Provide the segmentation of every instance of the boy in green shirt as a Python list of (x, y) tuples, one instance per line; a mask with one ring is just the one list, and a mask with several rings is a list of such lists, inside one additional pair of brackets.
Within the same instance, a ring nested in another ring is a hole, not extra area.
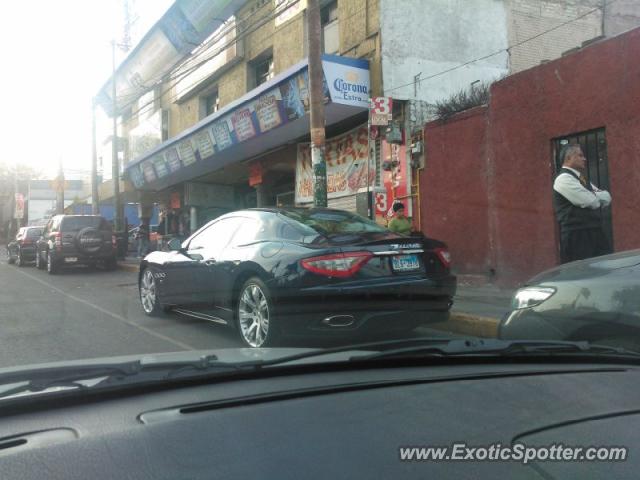
[(388, 229), (393, 232), (404, 235), (409, 235), (411, 232), (412, 225), (410, 220), (404, 215), (405, 209), (403, 204), (398, 202), (393, 205), (393, 210), (395, 214), (393, 219), (388, 223)]

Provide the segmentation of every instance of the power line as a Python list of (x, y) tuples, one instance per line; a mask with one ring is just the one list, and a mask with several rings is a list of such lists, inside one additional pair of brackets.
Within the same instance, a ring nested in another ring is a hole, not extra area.
[[(213, 58), (242, 39), (253, 33), (274, 18), (278, 14), (283, 13), (280, 11), (276, 11), (277, 7), (273, 7), (266, 16), (259, 19), (248, 29), (244, 31), (219, 48), (213, 53), (195, 64), (184, 71), (180, 72), (176, 71), (176, 73), (168, 77), (169, 81), (174, 80), (176, 81), (163, 89), (159, 96), (160, 98), (171, 91), (182, 79)], [(136, 110), (130, 111), (131, 116), (139, 114), (145, 108), (155, 103), (155, 99), (141, 106)], [(289, 8), (297, 4), (300, 0), (295, 1), (287, 4)], [(177, 93), (167, 100), (171, 102), (177, 99)], [(291, 24), (284, 27), (285, 28), (290, 28)], [(180, 66), (175, 69), (179, 70)]]
[[(176, 72), (168, 77), (169, 80), (177, 80), (160, 93), (161, 97), (167, 93), (189, 74), (240, 40), (245, 38), (279, 14), (278, 7), (285, 4), (288, 8), (297, 4), (300, 0), (296, 0), (291, 3), (277, 5), (268, 11), (266, 15), (258, 20), (241, 33), (209, 55), (188, 68), (187, 70), (180, 72), (181, 66), (195, 57), (191, 57), (176, 68)], [(390, 89), (385, 89), (385, 93), (390, 92), (443, 75), (472, 64), (511, 50), (574, 22), (578, 21), (594, 13), (603, 7), (597, 7), (585, 13), (540, 33), (516, 43), (508, 47), (477, 58), (418, 80), (394, 87)], [(340, 21), (345, 21), (363, 12), (368, 8), (366, 3), (365, 7), (353, 12), (349, 16), (340, 18)], [(155, 99), (131, 112), (132, 116), (140, 113), (147, 107), (154, 104)], [(177, 99), (177, 93), (167, 100), (169, 103)], [(619, 0), (611, 0), (603, 6), (605, 7), (614, 3)], [(282, 28), (284, 29), (291, 28), (295, 23), (290, 23)], [(568, 3), (569, 6), (580, 6), (579, 3)], [(206, 46), (201, 46), (200, 51), (206, 50)], [(244, 24), (248, 17), (239, 21)], [(220, 38), (210, 40), (213, 42), (218, 41)], [(230, 29), (223, 33), (228, 33)]]
[[(547, 34), (590, 15), (599, 10), (603, 7), (597, 7), (579, 16), (569, 20), (547, 30), (509, 46), (484, 56), (473, 59), (466, 62), (423, 78), (420, 78), (414, 81), (388, 89), (384, 89), (385, 93), (390, 92), (416, 84), (418, 85), (422, 82), (451, 72), (469, 65), (492, 57), (502, 53), (509, 53), (509, 51), (513, 49)], [(612, 0), (609, 2), (604, 4), (604, 7), (608, 6), (618, 1), (619, 0)]]
[[(189, 70), (184, 72), (179, 72), (179, 74), (168, 78), (178, 80), (161, 92), (160, 96), (164, 95), (177, 85), (184, 77), (228, 48), (239, 40), (244, 38), (263, 26), (282, 12), (273, 8), (268, 15), (259, 19), (260, 24), (255, 23), (253, 29), (244, 31), (239, 35), (235, 37), (226, 44), (222, 46), (211, 55), (189, 68)], [(365, 3), (365, 7), (361, 8), (340, 20), (345, 21), (363, 12), (368, 8)], [(148, 106), (156, 102), (153, 100), (131, 112), (131, 115), (136, 115)], [(295, 23), (291, 22), (280, 28), (279, 33), (296, 25)], [(166, 101), (173, 102), (179, 96), (175, 94)], [(295, 1), (287, 4), (287, 8), (291, 7), (297, 4), (300, 0)]]
[[(166, 78), (171, 83), (159, 94), (160, 98), (171, 91), (175, 87), (187, 76), (234, 44), (250, 35), (288, 8), (295, 6), (301, 0), (296, 0), (288, 4), (282, 3), (271, 8), (264, 16), (249, 24), (243, 31), (228, 42), (184, 70), (180, 71), (183, 66), (196, 58), (199, 53), (203, 53), (211, 45), (216, 43), (229, 33), (233, 28), (239, 29), (250, 17), (248, 16), (243, 19), (236, 20), (235, 25), (231, 25), (214, 37), (197, 47), (194, 51), (199, 50), (176, 67), (175, 71)], [(507, 47), (483, 56), (471, 60), (420, 79), (385, 90), (385, 94), (402, 88), (426, 81), (475, 63), (509, 51), (586, 17), (600, 10), (603, 7), (597, 7), (585, 13)], [(156, 98), (130, 112), (130, 116), (146, 113), (145, 108), (152, 107), (156, 102)], [(349, 16), (340, 18), (339, 21), (346, 21), (368, 9), (365, 3), (365, 7), (353, 12)], [(166, 100), (169, 104), (177, 99), (178, 94), (175, 94)], [(295, 23), (291, 22), (282, 27), (280, 31), (293, 27)], [(607, 7), (619, 0), (612, 0), (603, 5)], [(579, 3), (571, 3), (570, 6), (579, 6)], [(278, 10), (282, 5), (286, 5), (285, 9)], [(161, 78), (154, 81), (160, 82)]]
[[(228, 48), (239, 40), (254, 32), (268, 22), (271, 18), (285, 10), (275, 11), (284, 4), (279, 4), (270, 9), (265, 17), (257, 19), (255, 23), (247, 25), (247, 29), (211, 54), (186, 70), (180, 72), (180, 68), (200, 54), (211, 45), (215, 44), (235, 28), (236, 30), (242, 27), (250, 19), (250, 15), (238, 21), (237, 20), (227, 28), (214, 37), (207, 40), (202, 44), (196, 47), (191, 55), (174, 67), (174, 73), (168, 77), (160, 76), (150, 79), (151, 87), (148, 87), (148, 91), (152, 89), (154, 85), (164, 80), (168, 81), (181, 78), (196, 70), (200, 66), (207, 62)], [(140, 97), (139, 92), (135, 91), (131, 93), (127, 92), (123, 94), (127, 96)], [(137, 111), (131, 112), (136, 115), (139, 111), (155, 101), (155, 100), (141, 106)], [(161, 93), (161, 97), (177, 84), (170, 86)], [(301, 0), (297, 0), (287, 5), (288, 8), (297, 4)], [(258, 25), (263, 19), (264, 21)]]
[[(230, 32), (235, 26), (235, 21), (233, 25), (228, 25), (226, 29), (220, 30), (221, 27), (225, 25), (227, 21), (225, 21), (207, 40), (192, 50), (192, 51), (186, 59), (182, 60), (173, 68), (178, 69), (191, 60), (196, 56), (201, 54), (202, 50), (206, 49), (209, 45), (214, 44), (220, 40)], [(142, 87), (148, 92), (156, 85), (163, 80), (165, 74), (148, 79)], [(129, 89), (120, 94), (120, 98), (125, 97), (141, 97), (140, 90), (135, 90)]]

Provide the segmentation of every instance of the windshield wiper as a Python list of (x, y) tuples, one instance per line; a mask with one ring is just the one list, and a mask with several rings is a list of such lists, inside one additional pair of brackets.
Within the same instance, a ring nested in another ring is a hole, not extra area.
[(438, 357), (487, 356), (499, 357), (535, 355), (551, 356), (555, 354), (569, 355), (576, 354), (617, 356), (640, 359), (640, 353), (616, 347), (594, 344), (588, 342), (515, 340), (511, 341), (494, 339), (435, 337), (419, 337), (413, 338), (354, 344), (348, 346), (314, 350), (270, 360), (256, 361), (253, 366), (259, 368), (282, 365), (303, 360), (324, 357), (347, 352), (355, 353), (347, 361), (352, 362), (364, 362), (375, 359), (430, 356)]
[[(137, 374), (141, 368), (141, 361), (119, 363), (72, 366), (67, 366), (25, 370), (0, 375), (0, 399), (6, 398), (18, 395), (38, 394), (53, 389), (57, 391), (73, 389), (87, 389), (92, 382), (81, 382), (86, 380), (102, 379), (93, 386), (109, 378), (117, 376), (125, 377)], [(2, 390), (2, 385), (11, 386)]]
[[(283, 366), (307, 359), (323, 359), (309, 364), (330, 363), (355, 364), (389, 359), (444, 358), (473, 357), (477, 358), (524, 357), (584, 356), (640, 360), (640, 353), (616, 347), (582, 342), (517, 340), (511, 341), (493, 339), (432, 337), (414, 338), (365, 343), (333, 348), (313, 350), (269, 360), (258, 359), (240, 362), (222, 362), (214, 355), (206, 355), (194, 360), (183, 360), (163, 362), (144, 362), (140, 360), (121, 363), (69, 366), (24, 370), (0, 375), (0, 400), (6, 400), (18, 396), (63, 393), (70, 391), (91, 391), (108, 387), (160, 383), (177, 380), (219, 377), (223, 373), (247, 373), (264, 371), (271, 367)], [(184, 375), (189, 370), (198, 373)], [(353, 353), (345, 358), (344, 353)], [(336, 359), (330, 358), (335, 353)]]
[(440, 345), (436, 344), (419, 345), (387, 350), (365, 355), (352, 356), (351, 361), (366, 361), (387, 358), (397, 358), (419, 356), (447, 357), (480, 356), (506, 357), (531, 356), (578, 355), (617, 357), (623, 357), (640, 359), (640, 352), (631, 351), (623, 348), (590, 343), (586, 341), (550, 341), (516, 340), (510, 341), (491, 339), (455, 339)]
[(0, 375), (0, 400), (9, 398), (18, 395), (23, 396), (33, 394), (52, 393), (71, 390), (86, 390), (119, 384), (127, 384), (130, 377), (136, 377), (135, 384), (145, 380), (162, 381), (173, 379), (180, 376), (182, 372), (192, 370), (203, 372), (241, 370), (253, 367), (256, 362), (231, 363), (218, 361), (216, 355), (207, 355), (195, 360), (145, 363), (139, 360), (121, 363), (54, 367), (19, 371)]

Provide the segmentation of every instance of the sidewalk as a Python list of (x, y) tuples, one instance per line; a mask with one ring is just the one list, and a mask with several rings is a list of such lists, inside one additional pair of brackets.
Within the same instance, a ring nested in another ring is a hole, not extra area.
[(132, 256), (127, 256), (124, 260), (118, 259), (118, 269), (129, 272), (137, 273), (139, 270), (140, 259), (136, 257)]
[(459, 283), (449, 321), (433, 325), (433, 328), (449, 332), (480, 337), (496, 337), (500, 320), (510, 309), (511, 299), (515, 290), (503, 289), (491, 284), (477, 284), (465, 281), (465, 276), (458, 276)]

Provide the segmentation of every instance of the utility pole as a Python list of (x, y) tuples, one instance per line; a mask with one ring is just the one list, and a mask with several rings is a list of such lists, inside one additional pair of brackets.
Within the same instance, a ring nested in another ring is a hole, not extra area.
[(116, 61), (115, 54), (116, 44), (115, 39), (112, 42), (112, 109), (113, 127), (112, 150), (112, 177), (114, 192), (114, 227), (117, 233), (123, 229), (122, 220), (121, 204), (119, 183), (120, 177), (118, 151), (118, 143), (117, 120), (118, 114), (116, 92)]
[(17, 215), (18, 193), (18, 163), (16, 162), (14, 169), (14, 173), (13, 177), (14, 183), (13, 209), (11, 225), (13, 226), (15, 223), (15, 230), (10, 229), (10, 236), (15, 236), (21, 224), (21, 219)]
[(97, 176), (97, 156), (96, 133), (96, 109), (97, 103), (94, 97), (92, 104), (92, 154), (91, 177), (92, 206), (92, 215), (99, 215), (98, 181)]
[(308, 0), (308, 28), (309, 64), (310, 116), (311, 151), (314, 180), (314, 207), (327, 207), (327, 183), (326, 164), (324, 152), (325, 146), (325, 127), (323, 73), (321, 58), (321, 24), (319, 4), (318, 0)]

